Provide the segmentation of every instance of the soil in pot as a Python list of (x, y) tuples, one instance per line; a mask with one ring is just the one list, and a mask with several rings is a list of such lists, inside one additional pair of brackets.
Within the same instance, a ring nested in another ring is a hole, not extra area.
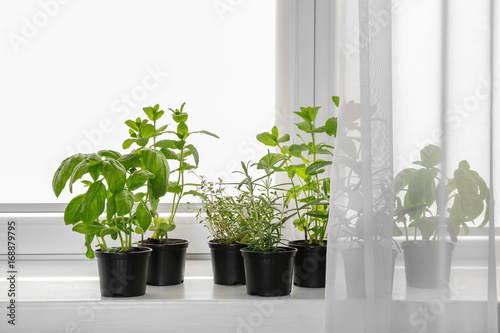
[(141, 248), (133, 248), (128, 252), (103, 252), (99, 250), (94, 251), (97, 259), (100, 285), (101, 295), (107, 297), (125, 297), (140, 296), (145, 294), (146, 290), (147, 272), (149, 260), (152, 250)]
[(289, 246), (296, 248), (298, 250), (294, 260), (294, 285), (302, 287), (319, 288), (325, 287), (326, 265), (327, 248), (326, 246), (327, 240), (323, 241), (323, 245), (318, 244), (320, 243), (309, 244), (309, 242), (302, 240), (289, 242)]
[[(366, 298), (364, 259), (364, 248), (352, 247), (353, 248), (342, 249), (341, 252), (344, 259), (344, 264), (346, 284), (347, 296), (357, 298)], [(375, 297), (390, 297), (392, 294), (395, 261), (398, 251), (393, 249), (392, 252), (392, 257), (390, 277), (388, 267), (383, 267), (387, 264), (383, 257), (385, 249), (374, 249), (374, 262), (375, 272), (379, 272), (380, 274), (375, 273)], [(387, 279), (390, 279), (390, 284), (386, 283)]]
[(208, 242), (211, 252), (211, 259), (213, 275), (215, 284), (226, 285), (245, 284), (245, 274), (243, 258), (240, 250), (248, 245), (235, 243), (228, 244), (222, 241), (216, 240), (212, 240)]
[(157, 239), (148, 239), (143, 242), (138, 244), (139, 247), (147, 247), (153, 250), (150, 256), (147, 274), (147, 284), (159, 286), (181, 284), (184, 280), (185, 265), (186, 257), (186, 252), (189, 242), (186, 240), (169, 238), (167, 242), (160, 243)]
[(293, 259), (298, 249), (287, 247), (279, 247), (280, 251), (274, 252), (262, 252), (250, 251), (245, 248), (241, 250), (244, 260), (247, 294), (261, 296), (282, 296), (289, 295), (292, 289), (293, 269)]
[(449, 282), (452, 258), (452, 254), (455, 244), (450, 242), (446, 242), (445, 247), (444, 256), (440, 263), (439, 252), (439, 247), (437, 243), (433, 242), (417, 242), (411, 241), (401, 243), (404, 255), (406, 280), (409, 287), (422, 288), (439, 288), (447, 286)]

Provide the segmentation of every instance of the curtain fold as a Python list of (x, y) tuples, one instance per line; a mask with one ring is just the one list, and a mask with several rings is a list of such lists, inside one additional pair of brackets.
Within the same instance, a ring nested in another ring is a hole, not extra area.
[[(338, 117), (338, 129), (331, 178), (331, 200), (329, 229), (325, 332), (498, 332), (498, 325), (493, 190), (496, 148), (494, 135), (497, 88), (495, 51), (498, 44), (498, 9), (493, 0), (468, 1), (464, 0), (445, 1), (335, 0), (332, 20), (336, 22), (332, 31), (336, 73), (334, 94), (339, 95), (342, 101)], [(415, 269), (411, 261), (424, 265)]]

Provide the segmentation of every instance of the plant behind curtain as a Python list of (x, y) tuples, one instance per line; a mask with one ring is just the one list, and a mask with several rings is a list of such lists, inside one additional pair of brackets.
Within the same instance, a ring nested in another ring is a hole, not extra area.
[(325, 332), (498, 332), (493, 199), (493, 156), (494, 96), (499, 94), (495, 85), (494, 60), (497, 31), (493, 18), (498, 16), (498, 10), (492, 1), (445, 1), (335, 0), (334, 5), (334, 45), (338, 86), (335, 91), (344, 100), (339, 110), (336, 150), (332, 171), (326, 306)]

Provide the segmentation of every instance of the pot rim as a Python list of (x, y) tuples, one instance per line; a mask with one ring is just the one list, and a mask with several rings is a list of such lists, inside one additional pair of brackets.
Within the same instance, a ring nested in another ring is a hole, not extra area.
[(238, 243), (222, 243), (214, 242), (214, 240), (211, 240), (207, 242), (209, 246), (210, 249), (223, 248), (236, 251), (242, 248), (244, 248), (248, 246), (248, 244)]
[[(152, 249), (143, 247), (136, 246), (132, 248), (136, 248), (141, 250), (140, 251), (120, 252), (104, 252), (100, 249), (95, 250), (94, 253), (98, 254), (102, 256), (114, 255), (121, 256), (129, 255), (133, 255), (137, 254), (137, 255), (146, 253), (151, 252), (152, 252)], [(110, 247), (113, 248), (120, 248), (118, 247)]]
[(267, 252), (259, 251), (252, 251), (245, 247), (245, 248), (240, 249), (241, 252), (248, 253), (253, 253), (263, 255), (288, 254), (292, 253), (296, 253), (298, 250), (295, 248), (287, 246), (281, 246), (277, 247), (280, 249), (284, 249), (284, 251)]
[(183, 245), (191, 243), (188, 240), (175, 238), (170, 238), (168, 239), (175, 240), (181, 240), (182, 242), (182, 243), (164, 244), (149, 244), (141, 243), (140, 241), (137, 243), (138, 247), (147, 247), (151, 246), (153, 247), (170, 246)]
[[(432, 241), (425, 241), (419, 240), (421, 241), (414, 241), (412, 240), (407, 242), (403, 241), (400, 243), (401, 247), (414, 248), (427, 248), (436, 247), (439, 241), (436, 242)], [(448, 241), (445, 241), (446, 246), (449, 247), (454, 248), (456, 245), (456, 243), (446, 240)]]
[(321, 241), (325, 243), (325, 245), (319, 245), (321, 244), (313, 245), (309, 245), (311, 244), (306, 245), (302, 244), (294, 244), (294, 242), (303, 242), (306, 240), (296, 240), (290, 241), (288, 242), (288, 246), (293, 247), (301, 247), (312, 248), (323, 247), (327, 247), (327, 242), (329, 241), (325, 239), (325, 240)]

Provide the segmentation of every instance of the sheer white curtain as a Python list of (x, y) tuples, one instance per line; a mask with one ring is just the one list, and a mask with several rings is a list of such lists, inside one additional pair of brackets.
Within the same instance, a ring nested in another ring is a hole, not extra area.
[[(494, 129), (498, 123), (494, 115), (498, 93), (497, 55), (499, 6), (492, 0), (460, 0), (446, 1), (424, 0), (333, 0), (332, 30), (336, 83), (335, 92), (343, 101), (339, 113), (338, 132), (333, 166), (330, 217), (325, 332), (498, 332), (494, 213), (493, 204), (496, 143)], [(414, 270), (412, 261), (424, 265)]]

